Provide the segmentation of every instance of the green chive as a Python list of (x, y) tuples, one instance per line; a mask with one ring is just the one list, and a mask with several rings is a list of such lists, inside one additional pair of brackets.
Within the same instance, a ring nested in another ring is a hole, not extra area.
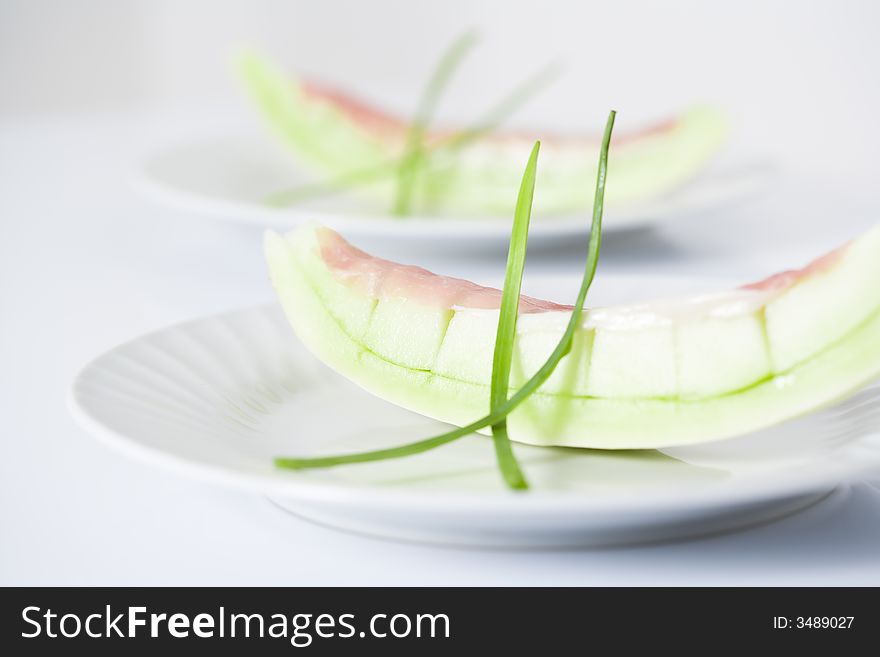
[(398, 173), (396, 195), (392, 210), (394, 214), (403, 216), (409, 213), (416, 176), (424, 150), (423, 142), (435, 108), (445, 88), (458, 66), (476, 42), (476, 34), (469, 31), (454, 41), (441, 58), (426, 85), (417, 107), (414, 117), (408, 128), (403, 154), (401, 158)]
[[(522, 179), (515, 210), (496, 336), (491, 379), (490, 411), (494, 411), (508, 400), (509, 380), (515, 340), (522, 279), (526, 253), (540, 142), (535, 142)], [(515, 489), (527, 489), (528, 485), (514, 454), (507, 431), (507, 424), (505, 418), (492, 425), (493, 439), (499, 468), (507, 485)]]
[(607, 121), (600, 152), (594, 199), (592, 222), (585, 269), (575, 305), (563, 335), (554, 350), (542, 366), (515, 394), (484, 417), (463, 427), (457, 428), (436, 436), (400, 446), (372, 451), (324, 457), (300, 458), (281, 457), (274, 460), (276, 466), (291, 469), (308, 469), (397, 458), (425, 452), (499, 422), (539, 388), (551, 375), (560, 361), (571, 349), (574, 333), (580, 326), (584, 303), (595, 274), (601, 243), (601, 231), (609, 144), (616, 115), (616, 111), (611, 111)]

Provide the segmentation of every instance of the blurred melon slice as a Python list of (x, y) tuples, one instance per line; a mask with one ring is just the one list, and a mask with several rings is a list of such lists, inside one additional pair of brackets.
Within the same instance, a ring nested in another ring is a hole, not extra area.
[[(572, 213), (591, 209), (593, 186), (583, 182), (595, 180), (600, 138), (595, 136), (498, 131), (458, 152), (429, 159), (427, 171), (419, 178), (413, 201), (415, 211), (478, 216), (508, 216), (522, 177), (521, 163), (527, 159), (536, 136), (542, 139), (540, 193), (535, 196), (535, 216)], [(315, 173), (331, 178), (391, 163), (404, 149), (407, 124), (403, 120), (333, 88), (292, 78), (262, 56), (247, 51), (237, 61), (242, 80), (274, 133)], [(697, 105), (668, 120), (629, 134), (622, 132), (614, 137), (606, 194), (608, 204), (641, 202), (670, 191), (694, 176), (722, 146), (728, 134), (728, 120), (717, 108)], [(354, 187), (354, 191), (390, 205), (394, 190), (390, 174), (373, 184)], [(427, 140), (435, 146), (457, 132), (452, 128), (432, 133)]]

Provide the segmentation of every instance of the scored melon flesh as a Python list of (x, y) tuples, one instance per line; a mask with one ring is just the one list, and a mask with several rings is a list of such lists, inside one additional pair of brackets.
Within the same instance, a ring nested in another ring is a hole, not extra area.
[[(527, 157), (537, 136), (541, 138), (541, 190), (535, 199), (535, 215), (569, 213), (591, 207), (593, 190), (582, 181), (595, 179), (600, 139), (594, 136), (550, 134), (546, 132), (505, 132), (499, 130), (451, 154), (435, 151), (413, 192), (414, 211), (453, 213), (463, 215), (508, 215), (522, 176), (521, 164)], [(339, 91), (310, 82), (293, 79), (267, 59), (250, 51), (239, 56), (238, 67), (242, 80), (274, 133), (297, 155), (303, 164), (323, 175), (340, 176), (394, 162), (405, 150), (408, 126), (405, 121)], [(727, 139), (728, 121), (718, 109), (697, 105), (668, 120), (630, 133), (618, 133), (614, 140), (605, 200), (610, 204), (640, 202), (672, 190), (698, 173)], [(369, 184), (354, 186), (353, 191), (390, 203), (395, 187), (390, 174)], [(461, 129), (433, 131), (427, 137), (428, 145), (439, 145)]]
[[(718, 439), (766, 427), (832, 402), (866, 384), (880, 372), (880, 226), (800, 270), (785, 272), (731, 291), (643, 304), (585, 310), (571, 349), (545, 384), (507, 418), (511, 439), (534, 444), (617, 449), (662, 447)], [(488, 414), (492, 358), (502, 292), (377, 258), (356, 249), (327, 227), (304, 227), (288, 235), (266, 234), (266, 253), (273, 284), (298, 337), (324, 362), (376, 395), (420, 413), (460, 426)], [(537, 371), (556, 346), (570, 317), (571, 307), (522, 296), (511, 371), (511, 394)]]

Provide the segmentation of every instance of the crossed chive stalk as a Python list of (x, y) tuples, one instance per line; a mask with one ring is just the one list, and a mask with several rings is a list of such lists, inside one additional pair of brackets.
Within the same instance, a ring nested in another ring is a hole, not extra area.
[(529, 486), (513, 451), (507, 428), (507, 416), (538, 389), (552, 374), (559, 363), (570, 351), (575, 332), (580, 325), (586, 297), (594, 277), (600, 250), (608, 153), (616, 112), (611, 110), (607, 120), (600, 150), (586, 263), (576, 302), (562, 336), (551, 354), (534, 375), (512, 396), (508, 397), (510, 371), (514, 346), (520, 294), (536, 175), (540, 142), (535, 143), (525, 169), (518, 195), (511, 236), (494, 351), (490, 393), (490, 409), (487, 415), (469, 424), (432, 437), (391, 448), (331, 456), (306, 458), (280, 457), (275, 459), (275, 465), (282, 468), (299, 470), (398, 458), (429, 451), (487, 427), (491, 427), (498, 465), (505, 483), (512, 489), (523, 490)]
[(329, 179), (274, 193), (265, 202), (274, 207), (286, 207), (318, 197), (329, 195), (360, 185), (368, 184), (393, 177), (395, 181), (391, 212), (395, 217), (411, 215), (415, 190), (420, 175), (434, 159), (454, 156), (493, 131), (523, 105), (557, 77), (558, 65), (550, 64), (528, 78), (493, 106), (470, 126), (456, 132), (434, 145), (428, 144), (429, 130), (436, 109), (446, 88), (457, 70), (478, 41), (476, 33), (472, 31), (462, 35), (452, 42), (438, 61), (421, 94), (412, 120), (408, 124), (402, 153), (395, 159), (337, 175)]

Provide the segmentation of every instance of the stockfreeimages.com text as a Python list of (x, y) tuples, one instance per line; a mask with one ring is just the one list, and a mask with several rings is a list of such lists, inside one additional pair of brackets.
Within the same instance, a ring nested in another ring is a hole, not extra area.
[(108, 605), (101, 611), (86, 615), (59, 612), (34, 606), (25, 607), (21, 613), (26, 628), (20, 635), (25, 638), (47, 637), (54, 638), (72, 638), (82, 636), (93, 638), (118, 637), (123, 638), (158, 637), (186, 638), (192, 636), (206, 639), (231, 637), (288, 639), (294, 647), (308, 647), (315, 638), (402, 638), (407, 637), (430, 638), (450, 638), (450, 618), (445, 614), (373, 614), (360, 630), (355, 614), (299, 613), (291, 615), (282, 613), (264, 614), (230, 613), (223, 606), (212, 613), (200, 613), (193, 615), (182, 613), (154, 613), (142, 606), (125, 607), (120, 613)]

